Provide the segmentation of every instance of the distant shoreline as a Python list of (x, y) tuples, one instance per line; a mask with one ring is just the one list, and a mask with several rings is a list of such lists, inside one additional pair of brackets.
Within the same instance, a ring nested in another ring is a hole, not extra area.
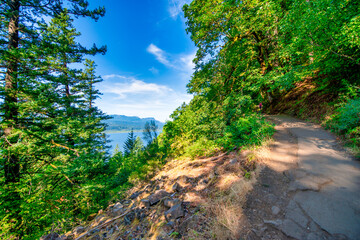
[[(107, 130), (103, 132), (106, 134), (121, 133), (128, 133), (132, 131), (130, 130)], [(143, 130), (133, 130), (134, 133), (143, 132)]]

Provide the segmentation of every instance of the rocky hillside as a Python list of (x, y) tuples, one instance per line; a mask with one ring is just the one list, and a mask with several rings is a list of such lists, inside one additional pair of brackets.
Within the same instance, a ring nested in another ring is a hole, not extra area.
[(164, 169), (157, 174), (150, 182), (130, 190), (127, 197), (119, 200), (115, 203), (110, 205), (104, 210), (100, 210), (96, 216), (85, 225), (76, 227), (71, 231), (61, 236), (54, 232), (42, 237), (41, 240), (58, 239), (64, 240), (139, 239), (211, 239), (220, 236), (231, 238), (239, 232), (239, 223), (241, 216), (240, 212), (247, 192), (251, 189), (255, 166), (254, 155), (249, 151), (221, 153), (213, 157), (190, 160), (174, 160), (165, 165)]

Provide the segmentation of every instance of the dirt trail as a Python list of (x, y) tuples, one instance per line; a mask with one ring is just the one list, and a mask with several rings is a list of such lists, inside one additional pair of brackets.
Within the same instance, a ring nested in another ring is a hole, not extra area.
[(258, 179), (257, 185), (248, 197), (246, 214), (252, 225), (253, 239), (360, 239), (360, 163), (344, 152), (338, 144), (335, 137), (317, 125), (300, 121), (286, 116), (270, 116), (269, 119), (277, 123), (274, 143), (270, 147), (269, 157), (263, 162), (263, 169)]

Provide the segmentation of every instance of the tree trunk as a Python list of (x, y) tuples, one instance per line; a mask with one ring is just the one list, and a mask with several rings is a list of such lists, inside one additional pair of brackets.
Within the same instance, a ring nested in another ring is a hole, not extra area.
[[(7, 154), (4, 154), (5, 162), (4, 167), (6, 196), (4, 200), (8, 203), (5, 206), (5, 211), (9, 211), (11, 214), (11, 220), (16, 219), (18, 224), (22, 222), (19, 215), (20, 211), (20, 195), (17, 188), (20, 178), (20, 159), (18, 155), (11, 150), (11, 146), (18, 141), (18, 137), (11, 136), (14, 128), (18, 128), (18, 108), (17, 104), (18, 78), (18, 65), (19, 61), (15, 50), (18, 49), (19, 43), (19, 22), (20, 0), (10, 0), (8, 2), (10, 9), (10, 14), (8, 30), (8, 49), (10, 52), (10, 56), (7, 60), (6, 67), (7, 69), (5, 77), (5, 97), (3, 105), (4, 107), (4, 115), (3, 120), (7, 123), (4, 129), (4, 135), (6, 142), (4, 148), (8, 150)], [(14, 231), (18, 226), (17, 224), (12, 226)]]
[[(5, 136), (7, 140), (7, 147), (10, 147), (15, 141), (10, 136), (13, 128), (18, 125), (17, 93), (17, 82), (18, 60), (15, 55), (7, 60), (7, 70), (5, 78), (5, 88), (4, 111), (4, 121), (8, 123), (8, 124), (4, 130)], [(8, 30), (9, 34), (8, 41), (9, 39), (8, 48), (10, 50), (17, 49), (19, 44), (19, 33), (18, 29), (19, 25), (19, 15), (20, 5), (19, 0), (11, 0), (9, 4), (11, 11), (11, 15)], [(6, 183), (18, 182), (19, 178), (19, 161), (17, 156), (11, 153), (6, 156), (5, 173), (5, 177)]]

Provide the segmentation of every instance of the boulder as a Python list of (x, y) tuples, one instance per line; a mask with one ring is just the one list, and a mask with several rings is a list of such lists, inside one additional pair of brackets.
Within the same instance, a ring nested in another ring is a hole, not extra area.
[(171, 208), (172, 207), (178, 204), (181, 204), (181, 200), (177, 199), (170, 199), (168, 198), (164, 200), (164, 206)]
[(165, 197), (169, 196), (170, 194), (164, 190), (158, 190), (153, 194), (148, 197), (148, 198), (150, 205), (154, 205), (164, 198)]
[(184, 210), (181, 204), (176, 204), (167, 211), (165, 213), (165, 217), (168, 221), (175, 220), (180, 217), (183, 217), (184, 215)]

